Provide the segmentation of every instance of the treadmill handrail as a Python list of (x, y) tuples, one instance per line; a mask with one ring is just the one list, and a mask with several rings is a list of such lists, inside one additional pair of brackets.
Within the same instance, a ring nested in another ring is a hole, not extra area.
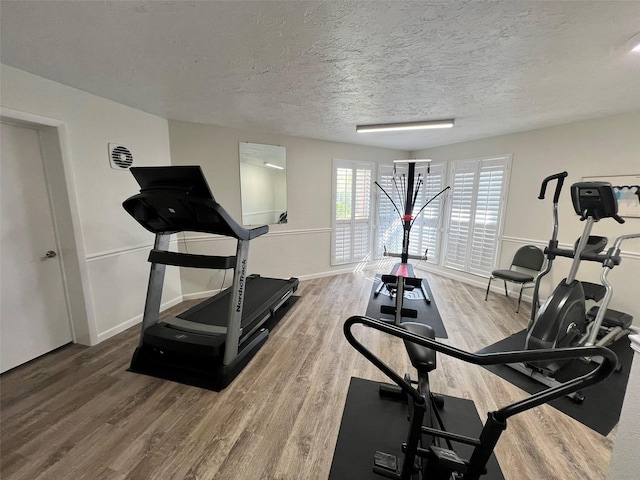
[(159, 250), (153, 249), (149, 252), (148, 261), (152, 263), (192, 268), (215, 269), (230, 269), (234, 268), (236, 260), (236, 256), (219, 256), (192, 254), (187, 253)]

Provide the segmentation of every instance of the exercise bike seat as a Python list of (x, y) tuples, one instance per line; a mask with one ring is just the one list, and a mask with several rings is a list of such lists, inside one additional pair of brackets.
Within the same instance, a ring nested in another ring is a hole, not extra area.
[[(419, 374), (428, 373), (436, 368), (436, 352), (431, 349), (408, 341), (404, 341), (409, 357), (413, 366), (417, 370)], [(414, 334), (433, 339), (435, 339), (435, 332), (432, 327), (426, 324), (415, 322), (403, 322), (399, 326)]]

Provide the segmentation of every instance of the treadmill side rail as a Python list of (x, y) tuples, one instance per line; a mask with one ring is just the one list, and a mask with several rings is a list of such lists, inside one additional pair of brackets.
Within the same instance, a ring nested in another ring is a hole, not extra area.
[(172, 317), (161, 320), (163, 322), (177, 328), (189, 331), (193, 331), (210, 334), (223, 335), (227, 333), (227, 327), (216, 325), (212, 325), (189, 321), (179, 317)]

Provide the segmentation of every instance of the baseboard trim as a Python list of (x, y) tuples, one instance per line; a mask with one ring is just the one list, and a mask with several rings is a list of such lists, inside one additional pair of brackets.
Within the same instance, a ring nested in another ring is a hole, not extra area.
[[(297, 276), (300, 281), (310, 280), (363, 271), (376, 270), (388, 265), (381, 265), (380, 259), (366, 264), (360, 263), (348, 268), (344, 268)], [(488, 279), (484, 281), (471, 279), (451, 272), (428, 267), (427, 265), (423, 264), (415, 266), (416, 270), (420, 270), (447, 278), (480, 288), (484, 290), (486, 287)], [(220, 289), (212, 290), (191, 293), (176, 297), (170, 301), (162, 304), (161, 311), (188, 300), (196, 300), (210, 297), (220, 292)], [(98, 334), (98, 343), (118, 334), (127, 329), (138, 324), (142, 321), (142, 313), (104, 332)], [(492, 285), (491, 292), (504, 295), (501, 285)], [(532, 296), (523, 293), (522, 301), (531, 303)], [(389, 261), (383, 261), (383, 263), (389, 263)]]
[(192, 293), (187, 294), (183, 294), (183, 301), (194, 300), (205, 298), (208, 298), (213, 296), (220, 292), (223, 289), (218, 289), (214, 290), (211, 290)]
[[(112, 337), (128, 329), (133, 326), (142, 322), (143, 314), (140, 314), (105, 331), (98, 334), (97, 337), (97, 344)], [(161, 311), (165, 310), (182, 302), (183, 298), (179, 296), (171, 300), (162, 304), (160, 309)]]
[[(473, 286), (486, 290), (488, 282), (488, 278), (481, 280), (477, 280), (459, 275), (447, 270), (441, 270), (433, 268), (429, 268), (424, 265), (420, 265), (415, 268), (421, 270), (438, 275)], [(493, 281), (489, 292), (491, 292), (504, 295), (503, 287), (500, 283), (496, 285)], [(532, 302), (532, 295), (523, 292), (522, 301), (530, 303)], [(516, 298), (519, 293), (519, 287), (515, 292)], [(513, 291), (509, 292), (513, 294)]]

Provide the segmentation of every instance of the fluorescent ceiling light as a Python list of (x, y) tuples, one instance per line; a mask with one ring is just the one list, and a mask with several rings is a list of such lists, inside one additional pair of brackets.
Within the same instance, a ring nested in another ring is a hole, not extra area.
[(284, 170), (284, 167), (277, 165), (266, 162), (263, 164), (267, 167), (276, 169), (280, 170)]
[(355, 126), (358, 133), (388, 131), (403, 131), (442, 128), (451, 128), (454, 124), (454, 119), (449, 119), (447, 120), (441, 120), (425, 121), (401, 123), (387, 124), (359, 125)]
[(430, 159), (401, 159), (397, 160), (393, 160), (393, 163), (427, 163), (433, 161)]

